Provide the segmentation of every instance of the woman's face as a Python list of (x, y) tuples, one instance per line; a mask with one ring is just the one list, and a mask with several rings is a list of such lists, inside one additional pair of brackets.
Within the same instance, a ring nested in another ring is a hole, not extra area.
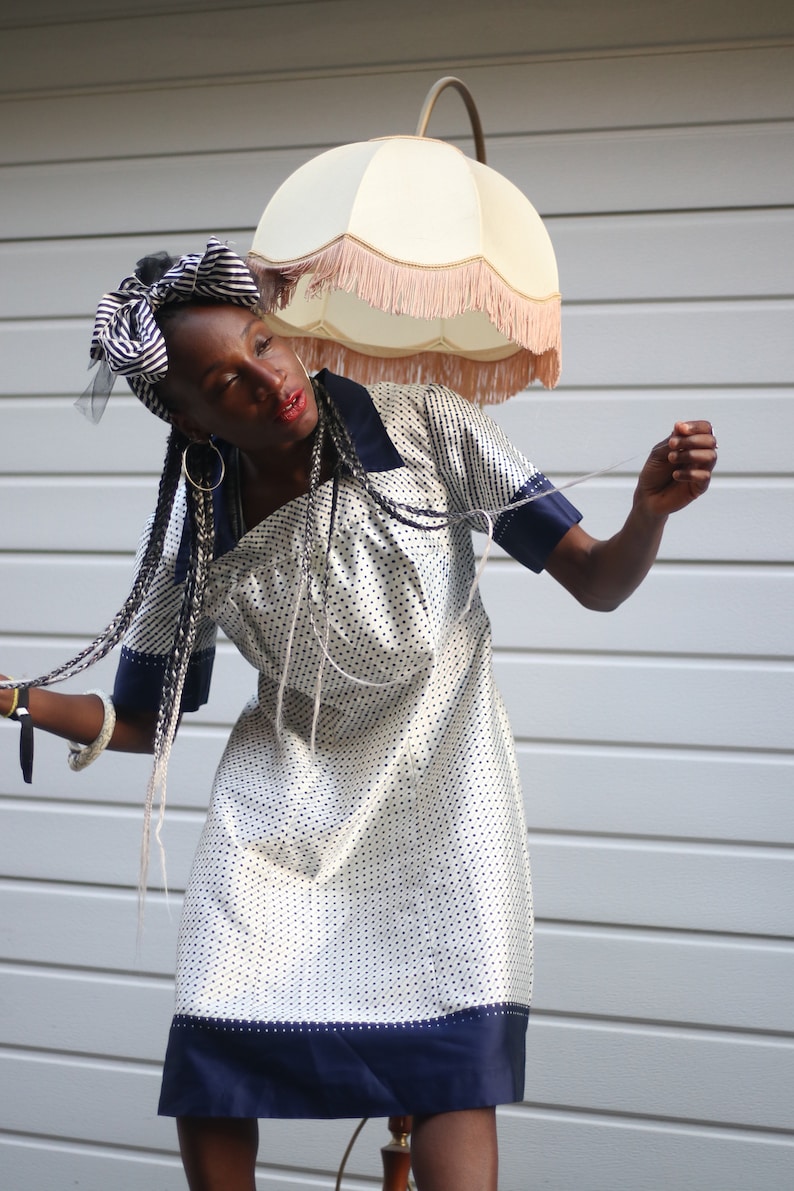
[(190, 306), (166, 322), (164, 329), (169, 363), (167, 375), (161, 385), (175, 425), (191, 438), (219, 437), (251, 455), (277, 451), (287, 452), (304, 442), (316, 429), (318, 414), (312, 386), (300, 362), (282, 339), (273, 336), (261, 318), (250, 310), (236, 306)]

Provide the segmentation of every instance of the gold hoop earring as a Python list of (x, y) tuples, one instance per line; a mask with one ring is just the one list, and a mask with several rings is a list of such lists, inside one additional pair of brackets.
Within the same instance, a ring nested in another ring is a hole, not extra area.
[[(210, 493), (218, 489), (224, 480), (226, 469), (224, 457), (215, 443), (211, 439), (204, 442), (197, 440), (190, 440), (184, 449), (182, 455), (182, 470), (186, 480), (195, 490)], [(216, 482), (210, 485), (204, 485), (196, 482), (190, 474), (188, 466), (188, 452), (190, 448), (195, 446), (204, 447), (212, 447), (220, 461), (220, 474)]]

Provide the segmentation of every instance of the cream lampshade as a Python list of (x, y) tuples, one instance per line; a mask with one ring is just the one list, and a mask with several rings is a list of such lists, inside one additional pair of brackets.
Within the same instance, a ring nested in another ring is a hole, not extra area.
[[(247, 261), (276, 305), (276, 292), (284, 305), (267, 317), (274, 330), (291, 339), (311, 369), (325, 366), (370, 384), (379, 379), (444, 382), (475, 401), (501, 401), (536, 379), (549, 388), (556, 384), (560, 373), (560, 298), (554, 249), (540, 217), (524, 195), (502, 175), (448, 143), (421, 135), (385, 137), (341, 146), (316, 156), (293, 173), (275, 193), (260, 219)], [(424, 110), (445, 85), (466, 89), (458, 80), (441, 80), (430, 94)], [(477, 149), (484, 158), (480, 132)]]

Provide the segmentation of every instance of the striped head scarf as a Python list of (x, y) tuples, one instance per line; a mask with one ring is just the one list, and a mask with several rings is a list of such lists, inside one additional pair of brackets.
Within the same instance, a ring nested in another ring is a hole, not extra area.
[(170, 413), (156, 394), (155, 385), (167, 375), (168, 363), (165, 340), (155, 318), (157, 311), (167, 304), (201, 301), (230, 304), (253, 308), (260, 302), (259, 290), (243, 260), (217, 238), (211, 237), (204, 252), (181, 256), (154, 284), (146, 285), (137, 274), (124, 278), (118, 289), (105, 294), (98, 305), (90, 349), (91, 366), (98, 364), (99, 368), (93, 382), (78, 401), (78, 407), (93, 423), (100, 420), (116, 378), (124, 375), (135, 394), (149, 410), (170, 423)]

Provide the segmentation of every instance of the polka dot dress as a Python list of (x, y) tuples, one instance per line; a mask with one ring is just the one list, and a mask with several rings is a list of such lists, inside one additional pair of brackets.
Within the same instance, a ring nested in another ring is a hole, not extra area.
[[(532, 906), (522, 802), (510, 728), (492, 674), (489, 623), (475, 590), (472, 530), (485, 524), (476, 510), (498, 510), (549, 483), (513, 449), (489, 417), (440, 387), (379, 385), (370, 391), (326, 375), (325, 381), (356, 442), (366, 413), (368, 470), (380, 492), (413, 506), (463, 514), (453, 524), (437, 530), (413, 529), (380, 510), (349, 475), (341, 479), (325, 600), (320, 585), (331, 514), (332, 484), (321, 487), (311, 589), (301, 588), (299, 563), (305, 531), (306, 497), (290, 502), (244, 535), (212, 564), (205, 604), (207, 623), (218, 624), (258, 672), (257, 690), (237, 720), (217, 771), (209, 810), (189, 881), (179, 938), (176, 1003), (159, 1110), (170, 1115), (334, 1117), (444, 1111), (521, 1099), (523, 1088), (524, 1038), (532, 978)], [(507, 512), (497, 523), (496, 536), (535, 569), (579, 515), (557, 494)], [(175, 598), (162, 584), (128, 637), (123, 666), (146, 665), (148, 642), (162, 639), (162, 609)], [(281, 726), (275, 724), (276, 696), (289, 652)], [(314, 748), (310, 739), (319, 683)]]

